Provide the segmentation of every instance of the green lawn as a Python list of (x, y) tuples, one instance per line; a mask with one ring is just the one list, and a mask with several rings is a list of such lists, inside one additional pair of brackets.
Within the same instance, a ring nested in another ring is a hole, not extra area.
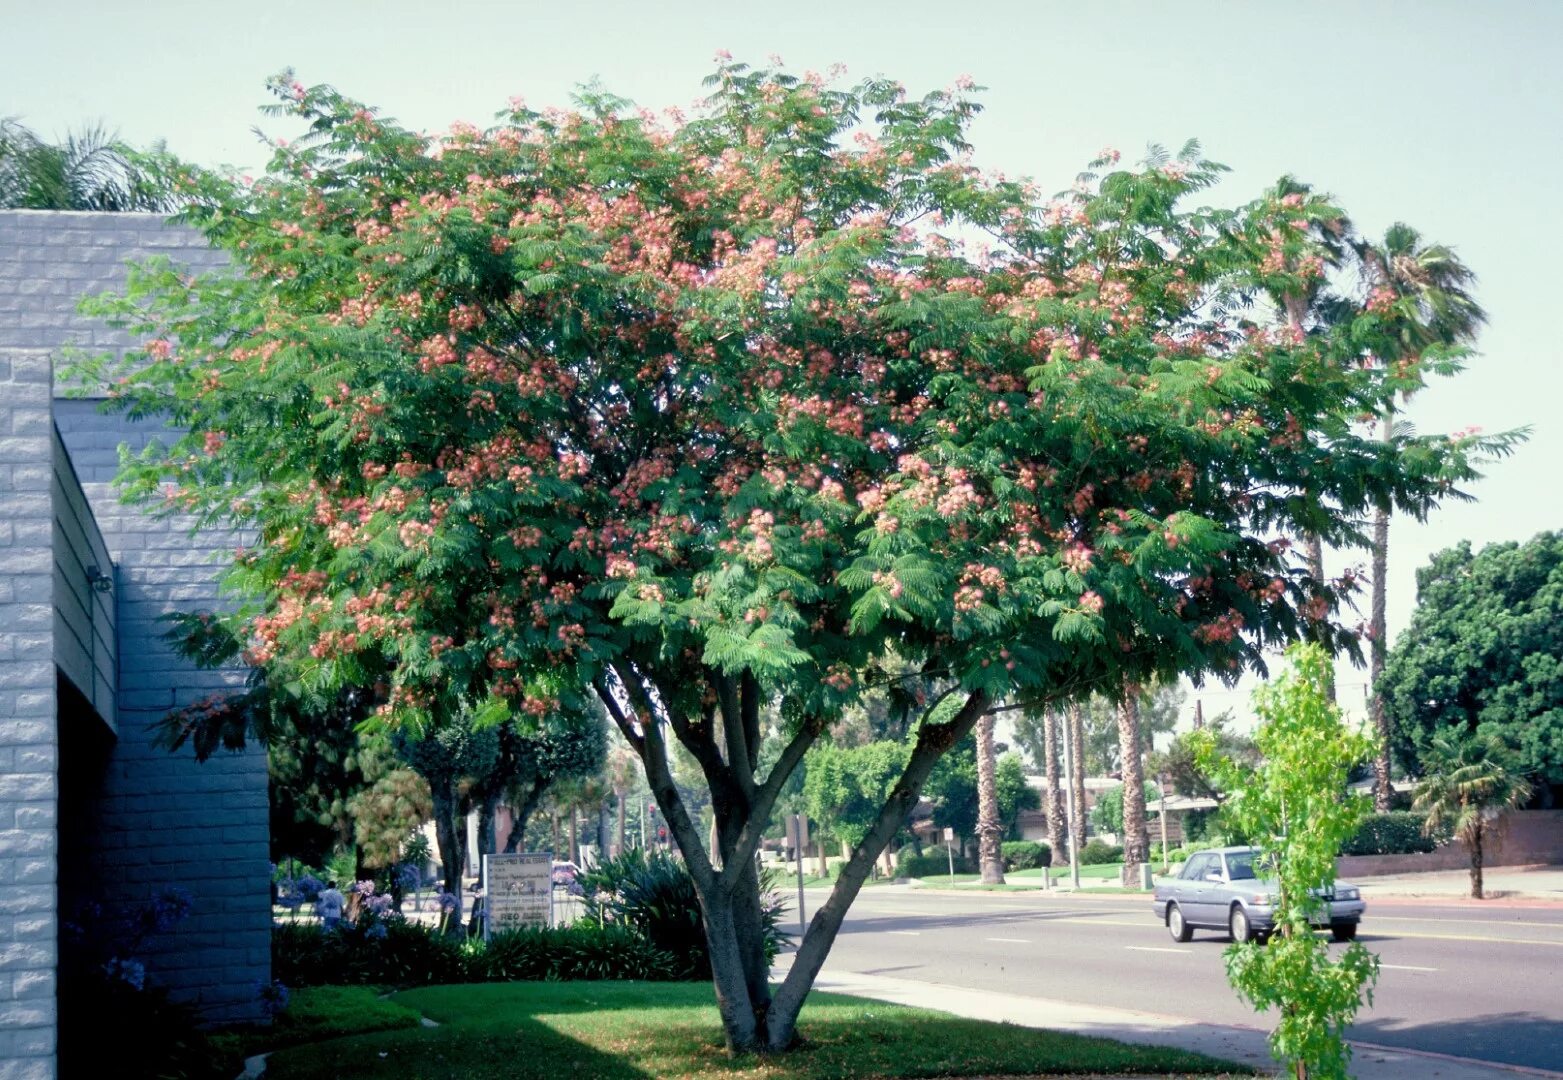
[(840, 1080), (847, 1078), (1042, 1076), (1076, 1074), (1251, 1075), (1246, 1069), (1187, 1052), (990, 1023), (841, 996), (811, 995), (801, 1026), (802, 1048), (785, 1056), (730, 1059), (721, 1046), (718, 1018), (709, 984), (608, 983), (517, 983), (433, 987), (402, 992), (392, 1001), (415, 1009), (441, 1025), (354, 1036), (278, 1051), (268, 1059), (267, 1080), (331, 1080), (347, 1076), (404, 1080), (467, 1080), (566, 1076), (607, 1080), (651, 1080), (655, 1078), (753, 1078), (757, 1080)]

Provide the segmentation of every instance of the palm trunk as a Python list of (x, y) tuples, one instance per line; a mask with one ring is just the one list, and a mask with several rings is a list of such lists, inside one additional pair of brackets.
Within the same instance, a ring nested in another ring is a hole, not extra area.
[(996, 781), (996, 754), (994, 740), (995, 718), (990, 714), (978, 720), (976, 726), (978, 798), (978, 832), (981, 880), (983, 884), (1004, 884), (1001, 844), (1003, 831), (997, 802)]
[(1470, 837), (1470, 868), (1471, 894), (1474, 899), (1484, 900), (1483, 865), (1483, 825), (1479, 818), (1473, 826)]
[(1118, 710), (1120, 751), (1123, 785), (1124, 858), (1122, 881), (1125, 887), (1139, 887), (1140, 867), (1148, 858), (1148, 837), (1145, 814), (1141, 735), (1137, 687), (1127, 687), (1125, 697)]
[[(1390, 811), (1392, 804), (1392, 791), (1389, 724), (1378, 685), (1384, 671), (1387, 649), (1386, 603), (1387, 599), (1387, 570), (1390, 516), (1388, 506), (1375, 509), (1373, 528), (1372, 551), (1372, 590), (1369, 634), (1370, 638), (1370, 711), (1376, 744), (1374, 763), (1374, 790), (1375, 808), (1380, 812)], [(1393, 416), (1387, 412), (1383, 420), (1383, 438), (1387, 444), (1393, 438)]]
[[(1310, 574), (1321, 597), (1326, 586), (1321, 536), (1314, 532), (1308, 532), (1304, 538), (1306, 557)], [(1336, 701), (1336, 689), (1332, 665), (1326, 675), (1326, 691), (1331, 703)], [(1330, 612), (1326, 611), (1323, 616), (1326, 620)]]
[(619, 790), (617, 794), (617, 847), (614, 855), (622, 855), (625, 849), (627, 821), (627, 798), (625, 790)]
[(1083, 707), (1077, 702), (1072, 702), (1068, 708), (1069, 744), (1073, 748), (1070, 780), (1073, 802), (1075, 809), (1070, 840), (1070, 851), (1075, 854), (1084, 848), (1084, 841), (1086, 810), (1084, 778), (1084, 732)]
[(1061, 861), (1065, 850), (1066, 816), (1064, 793), (1061, 789), (1061, 778), (1059, 738), (1059, 714), (1051, 709), (1044, 714), (1043, 721), (1044, 747), (1044, 767), (1047, 789), (1046, 812), (1050, 850), (1050, 863)]
[(578, 820), (579, 814), (578, 807), (572, 805), (569, 809), (568, 832), (570, 862), (579, 865), (579, 825)]

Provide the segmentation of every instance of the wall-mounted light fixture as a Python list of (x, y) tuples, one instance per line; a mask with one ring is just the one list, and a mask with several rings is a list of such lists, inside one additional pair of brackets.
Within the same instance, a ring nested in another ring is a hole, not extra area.
[(86, 567), (86, 575), (89, 585), (96, 591), (102, 593), (110, 592), (113, 585), (112, 577), (101, 570), (95, 563)]

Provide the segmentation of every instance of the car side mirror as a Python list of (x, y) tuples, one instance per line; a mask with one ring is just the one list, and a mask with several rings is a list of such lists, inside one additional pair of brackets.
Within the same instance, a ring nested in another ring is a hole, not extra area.
[(1219, 872), (1208, 872), (1203, 879), (1209, 882), (1220, 883), (1224, 880), (1222, 874)]

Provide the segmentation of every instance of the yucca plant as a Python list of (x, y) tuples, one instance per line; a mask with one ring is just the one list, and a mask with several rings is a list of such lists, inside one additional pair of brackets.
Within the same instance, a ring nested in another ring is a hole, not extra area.
[[(708, 978), (711, 974), (709, 951), (698, 894), (691, 876), (683, 861), (663, 850), (629, 850), (580, 876), (579, 881), (585, 892), (585, 920), (602, 926), (623, 925), (637, 930), (652, 946), (688, 962), (688, 978)], [(775, 889), (774, 874), (765, 870), (759, 879), (762, 896), (762, 932), (767, 961), (772, 961), (790, 936), (779, 928), (784, 903)]]

